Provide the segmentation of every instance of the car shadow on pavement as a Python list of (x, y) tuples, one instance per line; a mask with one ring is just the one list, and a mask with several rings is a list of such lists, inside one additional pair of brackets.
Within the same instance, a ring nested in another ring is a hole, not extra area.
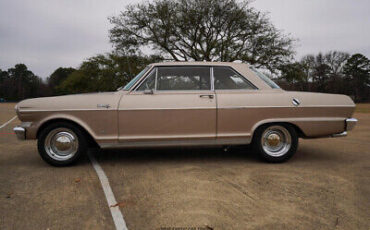
[[(257, 154), (253, 152), (249, 146), (238, 146), (236, 147), (231, 147), (226, 151), (222, 148), (208, 147), (196, 148), (192, 147), (180, 148), (158, 148), (118, 149), (107, 150), (99, 149), (89, 149), (99, 162), (111, 164), (120, 163), (135, 163), (139, 164), (153, 162), (185, 162), (183, 163), (195, 162), (199, 163), (206, 162), (237, 162), (256, 163), (267, 164), (260, 160)], [(343, 159), (335, 153), (318, 148), (312, 148), (305, 146), (300, 146), (296, 154), (286, 163), (301, 162), (322, 162), (330, 161), (332, 162)], [(1, 163), (10, 167), (27, 166), (34, 168), (39, 168), (50, 167), (47, 163), (43, 161), (35, 151), (28, 150), (21, 154), (17, 154), (13, 155), (7, 159), (3, 159)], [(81, 157), (81, 158), (74, 166), (91, 164), (87, 154)]]
[(202, 162), (206, 161), (209, 162), (232, 161), (260, 162), (258, 158), (248, 146), (239, 146), (237, 147), (232, 147), (226, 150), (225, 152), (223, 148), (193, 148), (189, 147), (183, 148), (154, 148), (148, 149), (144, 148), (136, 149), (114, 149), (110, 150), (94, 149), (90, 149), (98, 161), (102, 163), (117, 163), (121, 162), (132, 163), (136, 163), (140, 164), (150, 162), (191, 162)]
[[(252, 150), (250, 146), (236, 146), (229, 148), (225, 152), (223, 148), (211, 147), (204, 147), (198, 148), (194, 147), (152, 148), (126, 149), (111, 149), (107, 150), (101, 149), (90, 149), (90, 150), (99, 162), (104, 163), (113, 164), (122, 162), (129, 163), (135, 163), (139, 164), (153, 162), (185, 162), (183, 163), (195, 162), (199, 163), (207, 161), (208, 163), (225, 162), (231, 162), (233, 161), (266, 164), (265, 162), (261, 161), (256, 153)], [(335, 153), (329, 153), (316, 148), (309, 148), (306, 146), (299, 148), (297, 152), (288, 162), (299, 162), (334, 161), (338, 158)], [(82, 158), (78, 164), (90, 164), (87, 156)]]

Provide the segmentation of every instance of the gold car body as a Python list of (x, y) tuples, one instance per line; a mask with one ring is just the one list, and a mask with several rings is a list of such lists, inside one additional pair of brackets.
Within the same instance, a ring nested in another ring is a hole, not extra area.
[[(280, 122), (292, 124), (297, 130), (300, 137), (309, 138), (332, 136), (343, 136), (356, 124), (357, 120), (352, 118), (355, 106), (351, 98), (345, 95), (302, 92), (291, 92), (280, 89), (273, 89), (250, 69), (250, 65), (243, 63), (203, 62), (164, 62), (150, 65), (147, 72), (128, 90), (119, 90), (115, 92), (95, 93), (28, 99), (17, 104), (16, 108), (17, 116), (23, 123), (14, 129), (20, 139), (37, 139), (39, 131), (49, 123), (62, 120), (72, 122), (84, 129), (96, 142), (102, 148), (120, 147), (206, 145), (219, 145), (250, 144), (254, 132), (261, 124)], [(155, 90), (151, 93), (135, 90), (138, 85), (142, 83), (152, 69), (165, 66), (205, 66), (211, 69), (216, 66), (228, 66), (244, 77), (255, 86), (255, 89), (237, 90), (215, 90), (212, 86), (209, 90), (187, 91), (165, 91)]]

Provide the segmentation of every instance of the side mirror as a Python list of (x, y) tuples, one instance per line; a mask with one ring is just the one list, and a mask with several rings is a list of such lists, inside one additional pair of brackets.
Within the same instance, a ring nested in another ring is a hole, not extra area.
[(152, 89), (145, 89), (144, 92), (144, 94), (153, 94), (154, 93)]

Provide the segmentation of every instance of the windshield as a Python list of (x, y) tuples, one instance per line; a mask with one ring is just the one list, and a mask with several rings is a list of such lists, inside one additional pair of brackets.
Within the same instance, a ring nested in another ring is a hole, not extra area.
[(148, 66), (145, 68), (138, 74), (129, 82), (122, 88), (117, 89), (119, 90), (123, 90), (127, 91), (128, 90), (143, 76), (147, 71), (150, 67), (151, 66)]
[(268, 77), (254, 68), (255, 67), (250, 67), (251, 70), (266, 83), (272, 88), (275, 89), (280, 89), (280, 87), (273, 81)]

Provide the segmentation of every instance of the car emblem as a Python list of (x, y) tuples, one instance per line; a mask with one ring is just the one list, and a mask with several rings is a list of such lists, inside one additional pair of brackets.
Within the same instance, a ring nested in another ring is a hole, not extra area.
[(299, 106), (301, 102), (297, 99), (295, 98), (293, 98), (292, 102), (294, 106)]

